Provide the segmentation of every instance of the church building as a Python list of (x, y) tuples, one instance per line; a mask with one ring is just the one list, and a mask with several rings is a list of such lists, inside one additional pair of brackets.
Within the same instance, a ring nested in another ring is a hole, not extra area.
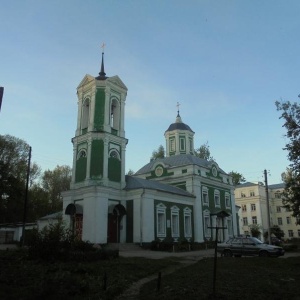
[(103, 52), (99, 76), (86, 75), (77, 88), (78, 106), (77, 128), (73, 140), (73, 170), (70, 190), (63, 193), (63, 219), (82, 240), (103, 244), (110, 243), (135, 243), (146, 245), (157, 239), (177, 242), (185, 240), (201, 243), (215, 238), (215, 227), (220, 227), (218, 240), (222, 241), (238, 233), (233, 179), (221, 169), (215, 161), (207, 161), (196, 156), (194, 150), (194, 133), (188, 125), (182, 122), (179, 111), (175, 120), (164, 133), (166, 144), (166, 157), (152, 160), (131, 176), (125, 174), (125, 153), (127, 142), (124, 125), (127, 88), (119, 76), (107, 77), (104, 68)]

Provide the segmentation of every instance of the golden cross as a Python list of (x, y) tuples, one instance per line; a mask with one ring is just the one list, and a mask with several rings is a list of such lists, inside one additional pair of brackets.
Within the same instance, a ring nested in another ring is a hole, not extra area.
[(104, 49), (106, 45), (103, 41), (101, 48), (102, 48), (102, 52), (104, 52)]
[(178, 101), (177, 103), (176, 107), (177, 105), (177, 109), (179, 112), (179, 108), (180, 104)]

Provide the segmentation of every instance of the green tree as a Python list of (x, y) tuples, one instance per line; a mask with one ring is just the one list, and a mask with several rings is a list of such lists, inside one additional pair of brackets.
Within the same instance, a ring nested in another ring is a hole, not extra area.
[(261, 225), (257, 224), (250, 224), (249, 226), (251, 234), (254, 237), (259, 238), (261, 233)]
[(232, 180), (234, 185), (240, 185), (242, 183), (246, 182), (246, 180), (242, 174), (234, 171), (232, 171), (228, 173), (231, 177), (232, 175)]
[(164, 158), (165, 156), (165, 150), (163, 146), (161, 144), (156, 151), (155, 149), (152, 153), (151, 159), (153, 159)]
[(45, 171), (42, 177), (41, 185), (44, 191), (48, 193), (48, 199), (50, 204), (51, 210), (49, 213), (53, 213), (62, 210), (62, 197), (61, 193), (70, 189), (70, 185), (72, 172), (71, 167), (64, 165), (62, 166), (57, 166), (53, 171), (49, 170)]
[(214, 160), (214, 159), (211, 155), (210, 151), (210, 147), (208, 143), (208, 140), (207, 142), (199, 147), (200, 148), (195, 149), (195, 155), (200, 158), (208, 160)]
[[(25, 195), (25, 190), (27, 175), (27, 171), (30, 147), (24, 140), (8, 135), (0, 135), (0, 223), (19, 222), (23, 220), (24, 203)], [(40, 173), (40, 168), (36, 163), (32, 163), (30, 167), (30, 183), (32, 183), (36, 180)]]
[(134, 175), (135, 172), (131, 169), (129, 169), (129, 172), (128, 170), (127, 175)]
[(283, 126), (286, 130), (286, 136), (289, 140), (283, 149), (288, 151), (288, 158), (291, 163), (288, 171), (285, 175), (283, 179), (285, 184), (285, 189), (283, 193), (283, 203), (285, 206), (293, 211), (293, 216), (299, 220), (300, 216), (300, 105), (297, 103), (292, 103), (289, 101), (282, 102), (276, 101), (277, 112), (278, 111), (282, 112), (280, 118), (284, 120)]

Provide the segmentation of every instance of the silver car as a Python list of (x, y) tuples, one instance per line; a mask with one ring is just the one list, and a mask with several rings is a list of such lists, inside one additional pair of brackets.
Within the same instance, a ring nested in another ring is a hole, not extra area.
[(218, 243), (217, 247), (217, 251), (223, 256), (229, 257), (236, 256), (238, 257), (243, 256), (260, 256), (264, 257), (273, 256), (277, 257), (279, 256), (283, 256), (285, 252), (282, 247), (266, 244), (262, 242), (258, 239), (253, 237), (233, 237), (235, 238), (230, 238), (227, 242), (223, 243)]

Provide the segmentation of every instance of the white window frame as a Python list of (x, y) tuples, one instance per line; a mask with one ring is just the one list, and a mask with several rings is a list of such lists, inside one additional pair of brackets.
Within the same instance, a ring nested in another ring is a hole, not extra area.
[(192, 216), (191, 212), (192, 212), (190, 208), (185, 208), (184, 211), (184, 234), (185, 238), (191, 238), (192, 236)]
[(170, 144), (170, 152), (175, 152), (176, 151), (175, 138), (170, 138), (169, 142)]
[(226, 208), (230, 208), (231, 207), (230, 194), (226, 192), (225, 195), (225, 204)]
[[(209, 200), (208, 189), (207, 187), (203, 187), (202, 190), (202, 203), (205, 205), (209, 205)], [(205, 194), (206, 196), (206, 197), (204, 196)]]
[[(162, 204), (158, 204), (156, 207), (156, 225), (157, 237), (161, 237), (162, 238), (166, 237), (166, 206), (165, 206)], [(160, 224), (161, 220), (163, 224), (162, 225)], [(162, 217), (162, 221), (161, 219)]]
[(247, 217), (243, 217), (243, 226), (247, 226), (248, 224), (248, 218)]
[(291, 223), (291, 218), (289, 215), (287, 218), (286, 216), (286, 221), (287, 225), (290, 225)]
[[(180, 151), (185, 151), (186, 147), (185, 137), (184, 139), (184, 137), (180, 137), (179, 140), (179, 145)], [(182, 148), (182, 144), (183, 142), (183, 146)]]
[(283, 223), (282, 217), (278, 217), (277, 220), (278, 225), (281, 226)]
[(257, 204), (253, 203), (251, 205), (251, 211), (256, 211), (256, 205)]
[(249, 197), (254, 197), (255, 195), (255, 194), (254, 190), (250, 190), (249, 195), (251, 196)]
[(290, 237), (294, 237), (294, 233), (293, 230), (288, 230), (288, 236)]
[(247, 212), (247, 206), (248, 205), (244, 204), (242, 206), (242, 212)]
[(211, 227), (211, 219), (210, 212), (207, 210), (205, 210), (203, 214), (204, 233), (205, 238), (211, 238), (211, 229), (207, 227)]
[(258, 224), (257, 221), (257, 216), (252, 216), (252, 224)]
[(227, 228), (229, 237), (232, 237), (233, 235), (232, 220), (231, 216), (230, 218), (229, 216), (227, 219)]
[(174, 238), (178, 238), (180, 235), (179, 216), (179, 211), (180, 211), (178, 207), (177, 206), (173, 206), (172, 208), (171, 206), (171, 236)]
[(276, 206), (276, 212), (279, 213), (281, 212), (281, 206)]
[[(220, 198), (220, 191), (219, 190), (215, 190), (214, 193), (214, 201), (215, 207), (220, 207), (221, 204), (220, 201), (221, 203)], [(218, 199), (218, 202), (217, 200), (218, 203), (216, 203), (216, 199)]]

